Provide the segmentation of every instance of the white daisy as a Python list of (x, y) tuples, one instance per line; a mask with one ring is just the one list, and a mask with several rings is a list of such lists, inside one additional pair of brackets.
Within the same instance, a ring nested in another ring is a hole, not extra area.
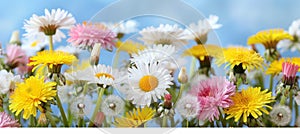
[(22, 42), (22, 43), (21, 47), (24, 51), (25, 49), (26, 55), (31, 56), (37, 55), (36, 54), (37, 52), (43, 50), (46, 46), (48, 44), (45, 40), (45, 42), (41, 42), (37, 40), (24, 39)]
[(137, 27), (138, 25), (138, 23), (134, 20), (128, 20), (126, 21), (122, 21), (118, 23), (103, 23), (106, 27), (114, 32), (114, 33), (119, 34), (128, 34), (133, 33), (138, 31)]
[(219, 17), (214, 15), (210, 15), (208, 19), (199, 20), (197, 24), (193, 23), (189, 25), (189, 28), (185, 30), (185, 38), (187, 39), (196, 40), (198, 43), (200, 40), (201, 44), (205, 44), (205, 43), (207, 40), (207, 34), (213, 29), (217, 29), (221, 27), (222, 27), (222, 25), (217, 23), (219, 19)]
[(119, 78), (119, 71), (117, 69), (113, 69), (109, 66), (99, 64), (97, 65), (91, 66), (87, 68), (87, 69), (83, 71), (85, 75), (81, 78), (84, 80), (90, 81), (88, 82), (91, 83), (96, 83), (98, 85), (103, 87), (104, 88), (108, 87), (106, 86), (112, 86), (116, 81), (116, 83), (121, 80), (122, 77), (120, 76)]
[(185, 118), (189, 119), (194, 118), (197, 116), (198, 112), (200, 109), (199, 103), (197, 101), (197, 97), (188, 95), (187, 95), (183, 97), (177, 102), (176, 109), (179, 113), (180, 114)]
[(279, 126), (284, 126), (288, 125), (291, 121), (292, 117), (292, 115), (291, 111), (288, 106), (282, 105), (275, 105), (270, 113), (270, 117), (272, 122)]
[(107, 116), (113, 117), (111, 116), (116, 116), (124, 111), (125, 104), (123, 100), (119, 97), (115, 95), (111, 95), (109, 96), (103, 100), (101, 107), (101, 111)]
[(167, 88), (170, 88), (170, 85), (173, 85), (172, 81), (173, 79), (171, 75), (170, 76), (170, 71), (166, 69), (165, 68), (162, 64), (158, 63), (150, 63), (148, 64), (136, 63), (134, 67), (128, 69), (129, 73), (128, 74), (128, 78), (131, 88), (127, 95), (127, 99), (132, 101), (133, 104), (136, 104), (140, 106), (145, 106), (145, 105), (149, 106), (152, 102), (157, 102), (159, 98), (160, 100), (166, 94), (168, 94)]
[(10, 72), (8, 72), (5, 70), (1, 70), (0, 73), (0, 94), (7, 94), (10, 89), (14, 90), (13, 89), (15, 88), (15, 84), (22, 81), (20, 76), (19, 75), (15, 76)]
[(149, 46), (146, 48), (138, 52), (139, 53), (134, 53), (132, 54), (132, 58), (130, 60), (133, 62), (143, 62), (147, 63), (156, 62), (160, 62), (167, 61), (167, 62), (171, 61), (175, 59), (174, 54), (175, 56), (175, 47), (170, 45), (164, 45), (158, 44), (160, 45), (153, 45)]
[(46, 10), (45, 8), (45, 15), (43, 16), (38, 16), (34, 14), (30, 19), (25, 21), (24, 28), (26, 32), (24, 35), (26, 38), (41, 41), (39, 42), (43, 42), (48, 38), (44, 35), (54, 35), (53, 38), (54, 43), (56, 41), (60, 42), (62, 38), (66, 38), (66, 35), (59, 29), (70, 29), (76, 22), (74, 18), (73, 18), (71, 14), (64, 10), (58, 9), (52, 9), (50, 13), (47, 8)]
[(184, 30), (179, 27), (177, 26), (179, 25), (174, 25), (164, 24), (166, 25), (161, 24), (160, 26), (156, 28), (154, 27), (153, 26), (142, 29), (139, 33), (140, 33), (142, 37), (140, 38), (139, 39), (143, 41), (145, 44), (150, 45), (154, 44), (173, 45), (177, 47), (175, 48), (179, 48), (187, 44), (188, 43), (187, 39), (185, 39), (183, 38), (184, 34)]
[(300, 37), (300, 19), (293, 21), (290, 27), (289, 28), (288, 33), (294, 37), (294, 40), (287, 40), (289, 39), (282, 40), (277, 44), (279, 50), (280, 48), (282, 53), (283, 52), (290, 50), (291, 52), (295, 52), (296, 50), (300, 51), (300, 39), (299, 41)]
[(72, 114), (77, 118), (86, 116), (90, 117), (90, 111), (92, 111), (92, 106), (93, 104), (92, 99), (91, 97), (86, 95), (86, 96), (81, 95), (81, 96), (74, 97), (71, 101), (70, 105), (71, 111)]

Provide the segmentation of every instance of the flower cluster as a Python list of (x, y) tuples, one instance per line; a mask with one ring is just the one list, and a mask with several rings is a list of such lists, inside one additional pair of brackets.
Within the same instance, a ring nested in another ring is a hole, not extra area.
[[(1, 52), (0, 69), (0, 127), (142, 127), (254, 127), (299, 126), (300, 119), (298, 110), (300, 102), (299, 75), (300, 57), (284, 57), (278, 49), (294, 52), (299, 49), (299, 20), (293, 22), (287, 33), (284, 29), (274, 29), (259, 31), (255, 34), (250, 36), (245, 44), (251, 45), (253, 47), (238, 46), (222, 47), (217, 44), (209, 43), (209, 33), (214, 29), (222, 28), (222, 24), (218, 24), (219, 17), (211, 14), (207, 19), (203, 19), (186, 27), (175, 24), (161, 24), (157, 27), (151, 26), (141, 29), (137, 27), (140, 22), (133, 20), (114, 22), (81, 22), (76, 24), (75, 18), (67, 11), (60, 9), (45, 10), (45, 15), (39, 16), (34, 14), (29, 20), (25, 20), (24, 27), (26, 32), (21, 42), (18, 32), (13, 32), (11, 40), (7, 43), (5, 51)], [(112, 66), (103, 61), (110, 60), (111, 56), (101, 55), (102, 50), (114, 55)], [(54, 46), (66, 37), (63, 28), (68, 32), (66, 41), (71, 45)], [(263, 55), (256, 49), (255, 44), (263, 44), (265, 47)], [(137, 33), (137, 40), (127, 38), (129, 34)], [(119, 66), (117, 61), (123, 61)], [(81, 55), (82, 51), (88, 55)], [(120, 53), (127, 55), (120, 57)], [(270, 81), (267, 85), (266, 80)]]

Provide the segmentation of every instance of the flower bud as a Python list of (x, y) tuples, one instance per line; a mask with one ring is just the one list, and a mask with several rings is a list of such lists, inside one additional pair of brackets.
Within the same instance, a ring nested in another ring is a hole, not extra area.
[(99, 60), (100, 52), (101, 48), (101, 44), (100, 43), (96, 43), (93, 47), (91, 54), (90, 61), (91, 64), (93, 65), (97, 65)]
[(47, 121), (46, 114), (45, 113), (41, 113), (38, 119), (38, 124), (42, 126), (46, 126), (47, 125)]
[(188, 76), (186, 72), (186, 68), (184, 67), (183, 66), (180, 70), (178, 77), (178, 81), (182, 84), (183, 84), (187, 83), (188, 79)]
[(13, 31), (12, 35), (9, 42), (11, 44), (16, 44), (20, 46), (21, 44), (19, 33), (19, 31), (17, 30), (15, 31)]

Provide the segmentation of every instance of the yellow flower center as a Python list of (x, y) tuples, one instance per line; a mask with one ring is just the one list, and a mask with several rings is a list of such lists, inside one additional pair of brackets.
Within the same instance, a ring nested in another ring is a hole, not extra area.
[(158, 82), (159, 82), (157, 78), (155, 76), (149, 75), (145, 75), (147, 76), (144, 76), (140, 79), (139, 84), (140, 89), (146, 92), (152, 91), (154, 89), (158, 86)]
[(33, 41), (35, 42), (32, 42), (30, 46), (32, 47), (36, 47), (38, 43), (38, 41)]
[(94, 75), (98, 78), (99, 78), (103, 76), (107, 78), (109, 78), (114, 79), (114, 78), (111, 74), (103, 73), (98, 73)]

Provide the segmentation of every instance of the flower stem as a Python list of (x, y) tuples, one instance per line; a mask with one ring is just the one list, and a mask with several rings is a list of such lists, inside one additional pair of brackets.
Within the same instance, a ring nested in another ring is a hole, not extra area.
[(187, 129), (189, 125), (189, 121), (187, 120), (186, 120), (186, 125)]
[(194, 75), (193, 74), (195, 69), (197, 59), (194, 57), (192, 57), (192, 59), (190, 67), (190, 76), (189, 74), (190, 77)]
[(281, 97), (280, 103), (281, 105), (285, 105), (286, 97), (287, 96), (283, 95)]
[(270, 77), (269, 90), (272, 91), (273, 91), (273, 81), (274, 75), (271, 75)]
[(67, 127), (69, 126), (68, 123), (64, 110), (61, 102), (57, 93), (56, 96), (57, 105), (60, 111), (62, 118), (64, 126)]
[(49, 35), (49, 50), (52, 51), (53, 51), (53, 39), (52, 35)]
[(162, 123), (162, 127), (167, 127), (167, 116), (165, 114), (163, 117)]
[(176, 106), (177, 101), (179, 100), (182, 95), (182, 92), (184, 89), (185, 84), (181, 84), (179, 92), (177, 97), (175, 101), (174, 100), (174, 105), (172, 106)]
[(292, 111), (293, 107), (293, 94), (291, 90), (289, 93), (289, 107)]
[(50, 121), (51, 127), (56, 127), (56, 124), (52, 117), (51, 113), (48, 111), (47, 110), (46, 115), (47, 119)]
[(296, 102), (294, 102), (295, 112), (295, 119), (297, 119), (299, 114), (299, 108)]
[(100, 88), (99, 94), (98, 97), (96, 104), (96, 106), (92, 115), (90, 122), (88, 126), (91, 127), (93, 126), (93, 122), (96, 116), (98, 111), (100, 108), (101, 103), (103, 94), (104, 94), (104, 90), (106, 90), (104, 88)]

